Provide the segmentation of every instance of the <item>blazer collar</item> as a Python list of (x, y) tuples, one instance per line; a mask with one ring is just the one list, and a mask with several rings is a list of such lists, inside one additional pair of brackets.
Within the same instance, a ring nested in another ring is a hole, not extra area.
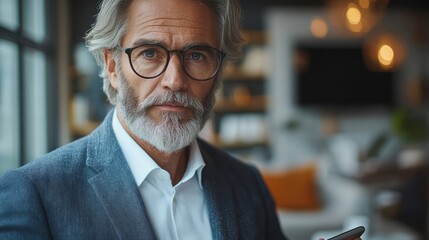
[(113, 111), (111, 111), (100, 126), (89, 136), (86, 165), (96, 171), (96, 175), (87, 180), (90, 184), (98, 199), (106, 211), (120, 239), (156, 239), (145, 209), (144, 204), (130, 170), (123, 155), (115, 136), (112, 127), (112, 119)]
[(213, 239), (217, 240), (232, 239), (239, 239), (239, 223), (236, 210), (236, 201), (235, 196), (232, 192), (231, 185), (226, 178), (223, 177), (222, 171), (206, 148), (203, 146), (206, 144), (199, 140), (200, 149), (206, 165), (202, 173), (202, 183), (208, 207), (209, 217), (212, 231)]

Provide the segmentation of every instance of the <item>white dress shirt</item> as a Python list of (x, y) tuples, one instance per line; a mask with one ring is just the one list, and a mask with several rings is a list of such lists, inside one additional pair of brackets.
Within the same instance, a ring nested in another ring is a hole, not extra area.
[(201, 172), (205, 165), (200, 150), (196, 141), (191, 144), (189, 161), (184, 175), (178, 184), (172, 186), (169, 173), (158, 166), (154, 160), (131, 138), (120, 123), (115, 110), (112, 122), (114, 132), (139, 189), (141, 195), (149, 218), (156, 236), (158, 240), (191, 240), (212, 239), (212, 234), (208, 214), (207, 204), (205, 199), (201, 182)]

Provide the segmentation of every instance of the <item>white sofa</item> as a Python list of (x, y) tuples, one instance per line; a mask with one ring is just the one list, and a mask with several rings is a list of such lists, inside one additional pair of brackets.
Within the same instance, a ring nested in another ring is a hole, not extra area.
[(282, 230), (287, 237), (291, 240), (309, 240), (315, 232), (326, 230), (342, 229), (344, 222), (349, 216), (356, 215), (368, 215), (369, 200), (368, 195), (364, 188), (353, 180), (339, 175), (337, 169), (330, 158), (326, 157), (319, 160), (317, 176), (317, 184), (319, 187), (319, 195), (322, 205), (321, 210), (311, 211), (297, 211), (283, 210), (279, 209), (278, 214)]

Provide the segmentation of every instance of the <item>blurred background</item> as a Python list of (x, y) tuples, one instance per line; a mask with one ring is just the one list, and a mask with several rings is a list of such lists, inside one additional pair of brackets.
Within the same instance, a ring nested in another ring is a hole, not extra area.
[[(428, 121), (429, 107), (429, 0), (271, 0), (267, 1), (241, 0), (243, 11), (243, 57), (241, 61), (227, 64), (215, 109), (216, 115), (201, 132), (201, 137), (260, 169), (276, 201), (283, 232), (293, 240), (327, 237), (355, 225), (364, 225), (368, 230), (363, 239), (429, 239)], [(90, 27), (97, 12), (97, 0), (0, 0), (0, 174), (20, 166), (62, 145), (90, 133), (100, 122), (111, 108), (101, 89), (102, 82), (98, 75), (98, 68), (85, 46), (83, 37)]]

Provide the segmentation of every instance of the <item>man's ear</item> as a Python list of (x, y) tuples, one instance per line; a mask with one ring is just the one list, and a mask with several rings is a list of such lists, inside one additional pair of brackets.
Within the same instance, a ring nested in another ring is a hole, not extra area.
[(104, 63), (107, 68), (107, 72), (110, 83), (113, 88), (117, 90), (118, 88), (118, 75), (116, 67), (116, 63), (113, 52), (112, 50), (104, 50)]

